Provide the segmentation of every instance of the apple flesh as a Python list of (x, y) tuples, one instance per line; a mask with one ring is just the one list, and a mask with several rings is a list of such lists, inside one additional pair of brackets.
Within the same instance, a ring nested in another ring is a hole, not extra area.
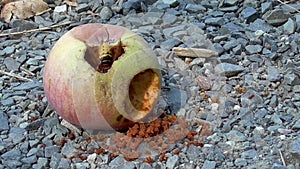
[[(46, 62), (44, 73), (44, 89), (47, 99), (50, 104), (62, 118), (75, 125), (82, 128), (96, 130), (126, 130), (136, 122), (140, 122), (154, 114), (153, 109), (158, 99), (160, 93), (161, 79), (161, 74), (159, 65), (156, 56), (145, 40), (126, 28), (119, 26), (103, 24), (87, 24), (73, 28), (59, 39), (51, 50)], [(112, 64), (109, 70), (104, 74), (96, 70), (100, 63), (99, 50), (103, 43), (109, 43), (112, 47), (121, 43), (123, 48), (117, 54), (117, 58)]]

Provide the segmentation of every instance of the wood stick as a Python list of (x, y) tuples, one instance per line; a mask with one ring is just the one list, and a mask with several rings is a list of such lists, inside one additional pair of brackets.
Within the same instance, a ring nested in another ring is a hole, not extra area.
[(21, 76), (14, 73), (7, 72), (0, 70), (0, 73), (3, 74), (4, 74), (11, 77), (19, 79), (19, 80), (31, 82), (32, 80)]
[(184, 57), (197, 57), (208, 58), (213, 56), (217, 56), (219, 54), (216, 52), (208, 49), (198, 48), (185, 48), (175, 47), (171, 50), (173, 50), (177, 56)]
[(22, 34), (35, 32), (48, 30), (51, 29), (62, 26), (67, 25), (73, 23), (70, 21), (68, 22), (67, 22), (59, 24), (54, 25), (47, 27), (40, 28), (36, 29), (26, 30), (19, 32), (6, 33), (0, 34), (0, 38), (1, 37), (12, 35), (17, 35)]

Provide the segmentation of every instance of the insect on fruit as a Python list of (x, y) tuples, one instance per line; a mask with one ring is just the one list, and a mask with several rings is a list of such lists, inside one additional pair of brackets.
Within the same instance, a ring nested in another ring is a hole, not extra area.
[(102, 43), (101, 47), (100, 45), (99, 54), (100, 62), (97, 68), (97, 70), (101, 73), (107, 73), (108, 71), (111, 67), (114, 61), (118, 59), (118, 57), (124, 53), (124, 51), (122, 45), (121, 40), (120, 40), (117, 45), (111, 45), (107, 42)]

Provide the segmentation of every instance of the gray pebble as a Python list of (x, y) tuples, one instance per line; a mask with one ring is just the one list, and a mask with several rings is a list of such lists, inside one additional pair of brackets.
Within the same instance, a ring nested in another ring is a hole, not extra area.
[(235, 165), (239, 167), (246, 166), (247, 165), (247, 161), (243, 158), (237, 158), (234, 162)]
[(79, 162), (81, 163), (75, 163), (75, 168), (78, 169), (89, 169), (90, 167), (89, 163), (83, 162)]
[(20, 65), (20, 63), (13, 58), (9, 57), (7, 57), (4, 59), (4, 63), (6, 67), (9, 71), (14, 70), (15, 70), (19, 69)]
[(250, 159), (259, 158), (259, 154), (256, 150), (252, 149), (248, 150), (247, 150), (243, 152), (242, 153), (241, 157), (246, 159)]
[(296, 28), (296, 24), (293, 19), (289, 18), (287, 22), (283, 25), (284, 32), (288, 34), (293, 34), (295, 32)]
[(179, 25), (177, 26), (176, 26), (164, 29), (163, 32), (163, 33), (167, 38), (171, 37), (173, 33), (184, 30), (186, 27), (185, 25)]
[(84, 3), (83, 4), (79, 4), (75, 9), (78, 13), (80, 13), (88, 10), (89, 9), (89, 5)]
[(21, 151), (19, 150), (12, 150), (8, 151), (2, 154), (1, 157), (2, 158), (5, 160), (17, 160), (21, 158)]
[(170, 38), (172, 39), (167, 39), (167, 40), (161, 43), (161, 48), (164, 49), (170, 50), (171, 49), (176, 46), (177, 46), (182, 42), (177, 38)]
[(224, 7), (220, 8), (221, 11), (226, 12), (234, 12), (238, 10), (240, 8), (237, 6), (231, 6), (229, 7)]
[(163, 23), (167, 24), (171, 24), (170, 25), (175, 23), (177, 19), (177, 16), (173, 14), (165, 13), (162, 18)]
[(224, 18), (222, 17), (212, 17), (214, 18), (209, 18), (205, 19), (205, 23), (209, 25), (218, 26), (220, 26), (224, 24), (225, 22)]
[(76, 156), (78, 152), (76, 148), (74, 148), (74, 146), (69, 142), (65, 144), (64, 145), (64, 146), (61, 151), (62, 154), (69, 158), (73, 156)]
[(205, 160), (203, 165), (201, 169), (215, 169), (216, 165), (216, 162), (214, 161)]
[(179, 158), (178, 155), (174, 155), (168, 158), (166, 163), (166, 167), (172, 169), (177, 165), (179, 161), (178, 162)]
[(231, 130), (230, 132), (226, 134), (228, 140), (231, 141), (237, 142), (241, 142), (246, 140), (246, 136), (242, 133), (236, 130)]
[(105, 7), (102, 8), (100, 12), (100, 15), (101, 19), (107, 20), (111, 18), (113, 14), (110, 8), (105, 6)]
[(38, 87), (42, 87), (42, 83), (41, 82), (33, 81), (32, 82), (28, 82), (20, 83), (22, 84), (18, 86), (13, 88), (15, 90), (28, 90)]
[(246, 69), (242, 66), (232, 64), (228, 63), (221, 63), (217, 65), (216, 64), (215, 69), (216, 73), (220, 74), (224, 74), (225, 76), (229, 77), (237, 75), (245, 70)]
[(274, 82), (279, 81), (282, 77), (280, 73), (280, 70), (273, 66), (269, 66), (268, 68), (268, 72), (267, 79), (272, 82)]
[(109, 163), (109, 167), (114, 168), (119, 168), (130, 169), (134, 169), (135, 167), (136, 166), (132, 163), (127, 161), (123, 158), (124, 157), (118, 156)]
[(223, 5), (224, 5), (227, 6), (225, 5), (232, 6), (233, 6), (237, 4), (238, 0), (224, 0)]
[(241, 99), (241, 103), (242, 107), (251, 107), (251, 105), (258, 105), (263, 103), (263, 98), (255, 91), (251, 89), (249, 90), (243, 95), (242, 95)]
[(257, 19), (253, 22), (251, 22), (247, 28), (248, 29), (254, 32), (257, 32), (255, 31), (260, 30), (264, 32), (269, 32), (272, 28), (272, 26), (267, 23), (263, 20), (259, 18)]
[(293, 141), (290, 148), (291, 150), (292, 155), (297, 159), (300, 159), (300, 138), (296, 139), (298, 140)]
[(292, 128), (295, 129), (300, 129), (300, 119), (298, 120), (297, 120), (295, 124), (294, 124)]
[(54, 145), (55, 146), (50, 146), (46, 147), (44, 151), (46, 152), (44, 152), (45, 156), (46, 157), (50, 157), (54, 154), (59, 152), (60, 150), (60, 148), (58, 146)]
[(145, 162), (141, 164), (140, 169), (152, 169), (152, 167), (149, 163), (145, 163)]
[(190, 146), (189, 146), (186, 153), (188, 158), (189, 158), (190, 161), (194, 161), (200, 156), (201, 150), (200, 148), (193, 145), (192, 145)]
[(260, 45), (247, 45), (245, 48), (248, 54), (253, 54), (260, 53), (261, 52), (263, 47)]
[(58, 166), (57, 169), (66, 169), (71, 168), (70, 164), (71, 166), (71, 160), (67, 158), (62, 158), (60, 161)]
[(21, 159), (21, 163), (22, 162), (26, 164), (32, 164), (36, 162), (37, 161), (37, 157), (35, 156), (31, 156), (29, 157), (28, 157)]
[(0, 132), (4, 130), (8, 130), (9, 128), (8, 119), (5, 117), (0, 117)]
[(238, 41), (234, 39), (233, 40), (227, 41), (223, 46), (223, 47), (226, 51), (230, 50), (238, 45), (239, 45)]
[(2, 53), (9, 55), (13, 53), (15, 51), (15, 47), (11, 46), (9, 46), (7, 47), (2, 50)]
[(261, 4), (261, 13), (263, 14), (268, 11), (271, 10), (272, 6), (272, 2), (265, 2)]
[(37, 164), (42, 167), (46, 167), (48, 164), (48, 159), (47, 158), (39, 157), (37, 161)]
[(203, 6), (198, 4), (187, 4), (185, 8), (188, 12), (202, 12), (206, 10), (207, 9)]
[(242, 12), (243, 17), (246, 19), (246, 23), (248, 23), (252, 22), (257, 19), (258, 15), (258, 14), (255, 8), (251, 7), (246, 7)]
[(26, 131), (25, 129), (17, 127), (12, 127), (9, 132), (9, 137), (12, 138), (14, 144), (15, 142), (15, 144), (19, 143), (25, 138), (24, 135)]
[(23, 165), (22, 162), (21, 162), (17, 160), (2, 160), (2, 164), (5, 166), (7, 167), (5, 168), (13, 168), (13, 169), (17, 168), (22, 165)]
[(281, 9), (274, 9), (276, 10), (268, 11), (261, 17), (265, 20), (270, 24), (274, 26), (277, 26), (281, 25), (288, 20), (289, 16), (288, 14), (284, 13), (285, 12)]

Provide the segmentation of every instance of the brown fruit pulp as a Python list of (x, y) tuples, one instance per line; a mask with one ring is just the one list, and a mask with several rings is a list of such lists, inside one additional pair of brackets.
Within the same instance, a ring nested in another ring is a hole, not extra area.
[(151, 111), (159, 95), (160, 87), (160, 82), (158, 74), (153, 71), (154, 70), (148, 69), (136, 75), (132, 80), (129, 87), (129, 97), (132, 104), (138, 111), (145, 112)]

